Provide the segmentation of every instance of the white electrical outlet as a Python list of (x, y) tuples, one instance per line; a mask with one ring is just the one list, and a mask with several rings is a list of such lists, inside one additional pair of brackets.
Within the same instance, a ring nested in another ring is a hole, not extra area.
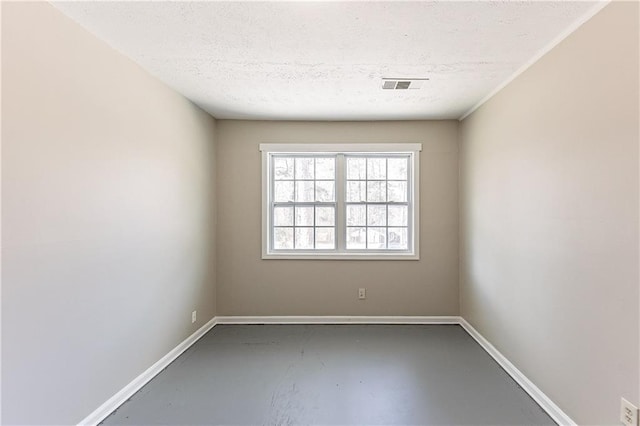
[(364, 288), (359, 288), (358, 291), (358, 298), (361, 299), (366, 299), (366, 289)]
[(195, 324), (197, 317), (197, 311), (193, 311), (192, 314), (191, 319), (193, 324), (194, 322)]
[(620, 421), (626, 426), (638, 426), (638, 408), (625, 399), (623, 397), (621, 400), (621, 404)]

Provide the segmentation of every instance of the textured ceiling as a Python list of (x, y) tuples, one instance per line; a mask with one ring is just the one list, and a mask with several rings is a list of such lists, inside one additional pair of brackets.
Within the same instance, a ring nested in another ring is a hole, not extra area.
[[(54, 6), (175, 89), (218, 118), (233, 118), (311, 120), (369, 120), (458, 118), (489, 94), (559, 36), (593, 10), (595, 2), (556, 1), (552, 2), (472, 1), (468, 2), (53, 2)], [(430, 78), (420, 90), (381, 90), (381, 77), (415, 77)]]

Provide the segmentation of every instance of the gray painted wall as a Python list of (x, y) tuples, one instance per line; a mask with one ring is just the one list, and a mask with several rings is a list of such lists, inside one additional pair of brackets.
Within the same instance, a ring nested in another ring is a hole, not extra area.
[[(217, 170), (218, 194), (218, 315), (458, 315), (458, 286), (458, 121), (371, 122), (279, 122), (219, 120), (217, 128), (218, 158)], [(420, 257), (420, 261), (276, 260), (261, 260), (261, 162), (260, 143), (394, 143), (423, 143), (420, 159)], [(357, 300), (357, 287), (367, 287), (367, 300)]]
[[(2, 386), (2, 424), (76, 424), (215, 315), (214, 244), (214, 120), (119, 53), (106, 46), (47, 3), (2, 3)], [(198, 310), (198, 322), (191, 324), (192, 310)]]
[(638, 156), (639, 132), (638, 2), (613, 2), (540, 60), (461, 124), (461, 314), (579, 424), (617, 424), (621, 396), (639, 403), (639, 372), (638, 264)]

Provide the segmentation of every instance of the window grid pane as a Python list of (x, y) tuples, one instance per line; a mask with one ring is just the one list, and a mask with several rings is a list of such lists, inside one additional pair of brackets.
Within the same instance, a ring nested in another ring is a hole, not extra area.
[[(409, 249), (408, 238), (409, 226), (407, 217), (409, 205), (408, 164), (409, 156), (362, 155), (346, 155), (345, 168), (345, 222), (346, 250), (382, 250), (387, 251)], [(362, 212), (358, 206), (364, 206), (364, 223), (362, 223)], [(392, 214), (390, 219), (389, 206)]]
[(272, 238), (272, 249), (296, 251), (303, 250), (336, 250), (336, 216), (335, 179), (336, 155), (274, 155), (271, 170), (273, 197), (271, 204)]
[[(271, 183), (271, 249), (279, 251), (334, 251), (338, 249), (337, 235), (341, 235), (340, 251), (347, 250), (347, 252), (406, 251), (410, 249), (410, 231), (409, 212), (411, 208), (409, 161), (412, 157), (408, 154), (396, 154), (386, 155), (378, 153), (324, 155), (302, 154), (272, 154), (270, 175)], [(344, 192), (340, 192), (342, 200), (336, 200), (336, 186), (338, 175)], [(342, 174), (336, 175), (337, 156), (342, 158)], [(340, 225), (336, 221), (339, 205), (343, 219)], [(337, 232), (338, 224), (341, 230)]]

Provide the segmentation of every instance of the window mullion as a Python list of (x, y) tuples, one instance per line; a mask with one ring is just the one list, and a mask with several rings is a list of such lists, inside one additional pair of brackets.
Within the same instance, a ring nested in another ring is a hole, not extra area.
[(345, 202), (346, 182), (346, 177), (345, 168), (346, 164), (343, 153), (336, 155), (335, 180), (336, 206), (336, 227), (335, 231), (336, 237), (336, 247), (338, 252), (345, 252), (346, 248), (346, 206)]
[(388, 186), (389, 188), (388, 181), (388, 158), (385, 158), (385, 179), (384, 183), (385, 187), (385, 240), (385, 249), (388, 249), (389, 244), (388, 213), (389, 199)]
[(365, 228), (365, 250), (369, 249), (369, 243), (368, 238), (369, 234), (368, 207), (368, 191), (369, 183), (368, 176), (369, 160), (367, 157), (365, 160), (365, 224), (364, 222)]
[(293, 196), (293, 248), (295, 251), (296, 247), (296, 204), (297, 198), (296, 165), (296, 161), (294, 157), (293, 159), (293, 191), (294, 189)]

